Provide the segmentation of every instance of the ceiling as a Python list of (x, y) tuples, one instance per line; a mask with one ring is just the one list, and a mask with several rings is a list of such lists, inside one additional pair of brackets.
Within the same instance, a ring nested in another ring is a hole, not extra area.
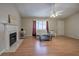
[[(20, 3), (16, 4), (16, 6), (22, 17), (49, 17), (50, 14), (50, 9), (52, 5), (53, 7), (53, 2), (52, 4), (50, 3)], [(55, 9), (56, 13), (58, 11), (64, 11), (60, 14), (63, 14), (56, 17), (58, 18), (65, 18), (79, 11), (79, 4), (77, 3), (56, 3), (55, 5)], [(51, 10), (52, 12), (53, 10), (54, 9)]]

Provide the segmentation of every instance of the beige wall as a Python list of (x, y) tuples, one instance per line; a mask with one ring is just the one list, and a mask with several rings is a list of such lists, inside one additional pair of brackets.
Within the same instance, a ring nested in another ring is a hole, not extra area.
[(74, 38), (79, 39), (79, 13), (77, 13), (73, 15), (66, 19), (65, 20), (65, 34), (66, 36)]
[(15, 24), (19, 25), (20, 21), (20, 16), (18, 11), (14, 5), (10, 4), (0, 4), (0, 23), (8, 23), (8, 15), (10, 15), (14, 18), (16, 19)]
[[(20, 16), (16, 8), (16, 7), (11, 4), (0, 4), (0, 33), (1, 35), (0, 35), (0, 52), (6, 48), (4, 48), (5, 47), (5, 39), (4, 38), (5, 38), (5, 33), (4, 33), (4, 30), (6, 30), (6, 29), (4, 29), (4, 24), (3, 23), (8, 23), (8, 14), (16, 18), (16, 20), (15, 23), (13, 23), (17, 25), (18, 28), (18, 31), (20, 30), (20, 25), (21, 25), (20, 20), (22, 20), (20, 19)], [(1, 34), (2, 33), (2, 34)], [(4, 36), (4, 37), (3, 37)]]
[[(33, 18), (23, 18), (21, 22), (22, 22), (22, 23), (21, 27), (25, 29), (26, 35), (27, 36), (32, 36), (32, 30), (33, 26), (32, 28), (33, 22)], [(58, 27), (57, 30), (57, 35), (64, 35), (64, 21), (62, 20), (57, 20), (57, 24), (58, 22), (57, 27)], [(48, 19), (49, 26), (49, 30), (55, 30), (56, 26), (55, 25), (55, 20), (53, 19)]]
[(31, 18), (24, 18), (20, 21), (22, 22), (21, 27), (22, 28), (24, 28), (25, 32), (25, 36), (32, 36), (32, 30), (33, 26), (32, 28), (33, 23), (33, 19)]
[(10, 4), (0, 4), (0, 23), (8, 23), (8, 15), (11, 15), (15, 20), (14, 24), (18, 25), (19, 30), (20, 29), (21, 23), (20, 22), (21, 20), (20, 15), (18, 11), (14, 5)]
[(64, 35), (64, 20), (57, 20), (57, 35)]

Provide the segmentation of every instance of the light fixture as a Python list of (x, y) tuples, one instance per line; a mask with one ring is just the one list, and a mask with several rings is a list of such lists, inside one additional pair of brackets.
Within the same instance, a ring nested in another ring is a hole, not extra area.
[(64, 11), (56, 11), (55, 8), (55, 3), (53, 4), (51, 4), (50, 13), (50, 17), (54, 17), (54, 18), (60, 15), (62, 15), (62, 12)]
[(60, 15), (63, 15), (61, 13), (64, 11), (57, 11), (54, 15), (54, 12), (51, 16), (50, 14), (50, 17), (54, 17), (54, 18)]

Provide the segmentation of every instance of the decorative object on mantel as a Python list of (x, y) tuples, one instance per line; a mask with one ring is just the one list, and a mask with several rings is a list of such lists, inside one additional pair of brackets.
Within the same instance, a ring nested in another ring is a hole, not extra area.
[(8, 23), (11, 23), (10, 15), (8, 15)]
[(16, 17), (9, 14), (8, 17), (8, 23), (11, 24), (15, 24), (16, 20)]

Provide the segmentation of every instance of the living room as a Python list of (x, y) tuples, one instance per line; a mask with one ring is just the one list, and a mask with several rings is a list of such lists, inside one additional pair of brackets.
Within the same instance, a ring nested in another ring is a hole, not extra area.
[[(0, 24), (1, 22), (0, 28), (1, 26), (0, 31), (0, 49), (1, 53), (0, 51), (1, 56), (64, 56), (62, 55), (67, 56), (78, 56), (79, 54), (79, 43), (78, 45), (79, 39), (78, 41), (79, 37), (79, 30), (78, 32), (79, 28), (78, 26), (79, 18), (79, 3), (18, 3), (20, 4), (16, 3), (2, 3), (4, 4), (0, 4)], [(22, 33), (21, 32), (21, 28), (22, 30), (23, 33)], [(23, 38), (20, 35), (22, 34)]]

